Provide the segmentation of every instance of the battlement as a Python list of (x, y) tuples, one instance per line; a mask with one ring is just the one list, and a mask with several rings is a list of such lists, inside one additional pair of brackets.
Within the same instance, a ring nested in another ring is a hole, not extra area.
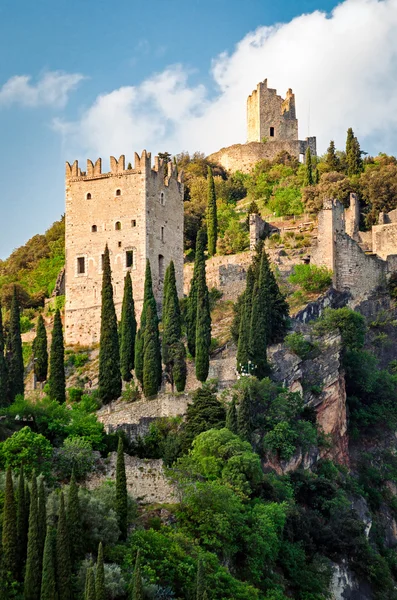
[(87, 164), (86, 171), (82, 171), (76, 159), (71, 166), (70, 162), (66, 162), (65, 176), (67, 181), (80, 180), (88, 180), (112, 177), (113, 176), (136, 174), (145, 171), (150, 171), (154, 176), (159, 174), (164, 180), (166, 186), (171, 178), (175, 179), (181, 184), (183, 177), (182, 171), (179, 175), (176, 168), (171, 160), (167, 165), (167, 174), (165, 170), (164, 160), (155, 155), (154, 164), (152, 167), (151, 153), (143, 150), (142, 154), (134, 153), (134, 167), (130, 169), (126, 169), (125, 164), (125, 155), (121, 155), (118, 160), (114, 156), (110, 156), (110, 171), (102, 174), (102, 159), (98, 158), (95, 163), (87, 158)]

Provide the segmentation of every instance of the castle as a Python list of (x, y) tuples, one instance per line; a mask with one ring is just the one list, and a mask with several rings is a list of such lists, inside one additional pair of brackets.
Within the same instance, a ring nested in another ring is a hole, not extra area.
[(100, 158), (94, 163), (88, 159), (86, 172), (81, 171), (76, 160), (72, 165), (66, 162), (66, 252), (65, 285), (66, 300), (65, 311), (65, 340), (67, 344), (89, 345), (99, 341), (100, 326), (102, 274), (102, 264), (105, 245), (109, 246), (115, 305), (118, 319), (121, 315), (125, 274), (131, 272), (137, 320), (141, 312), (143, 299), (146, 259), (150, 260), (154, 293), (160, 309), (162, 299), (164, 272), (170, 261), (174, 260), (178, 292), (181, 297), (183, 292), (183, 185), (172, 163), (164, 164), (162, 160), (155, 156), (153, 169), (150, 154), (144, 151), (141, 156), (135, 153), (134, 167), (126, 169), (124, 155), (118, 159), (110, 156), (110, 172), (102, 174), (102, 162)]
[(221, 165), (227, 170), (249, 172), (256, 163), (263, 159), (273, 159), (281, 152), (285, 151), (302, 161), (308, 147), (310, 147), (312, 155), (316, 155), (316, 137), (310, 137), (303, 141), (298, 139), (298, 121), (296, 117), (295, 97), (291, 89), (288, 90), (285, 99), (278, 95), (275, 89), (268, 88), (267, 79), (259, 83), (247, 100), (247, 144), (236, 144), (222, 149), (207, 158), (212, 161)]

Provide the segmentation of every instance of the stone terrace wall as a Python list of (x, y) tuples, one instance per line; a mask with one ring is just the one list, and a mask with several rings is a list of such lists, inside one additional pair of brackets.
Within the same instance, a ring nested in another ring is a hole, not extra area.
[[(162, 460), (154, 459), (142, 459), (124, 454), (128, 493), (140, 503), (176, 503), (177, 501), (175, 488), (167, 479), (164, 473), (164, 469)], [(116, 468), (117, 452), (112, 452), (108, 458), (103, 460), (101, 465), (102, 469), (102, 474), (98, 475), (97, 472), (87, 479), (86, 486), (89, 489), (94, 489), (103, 483), (107, 479), (116, 480)]]

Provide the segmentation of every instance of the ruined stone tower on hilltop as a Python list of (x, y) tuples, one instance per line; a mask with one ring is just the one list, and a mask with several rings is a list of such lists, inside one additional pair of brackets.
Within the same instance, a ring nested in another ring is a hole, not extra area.
[(256, 89), (247, 98), (247, 144), (236, 144), (222, 149), (208, 157), (212, 162), (220, 164), (227, 170), (233, 172), (238, 171), (249, 172), (256, 163), (263, 159), (273, 159), (282, 152), (287, 152), (292, 156), (303, 161), (307, 148), (310, 147), (312, 155), (316, 155), (316, 137), (309, 137), (304, 140), (299, 140), (298, 131), (298, 121), (296, 117), (295, 96), (290, 88), (284, 100), (278, 93), (276, 89), (267, 88), (267, 79), (257, 85)]
[(157, 156), (153, 169), (151, 163), (151, 155), (144, 150), (140, 158), (136, 152), (134, 168), (126, 170), (124, 155), (117, 160), (110, 156), (110, 172), (102, 173), (100, 158), (94, 165), (91, 160), (87, 160), (87, 172), (82, 172), (76, 160), (72, 166), (66, 162), (66, 259), (65, 282), (66, 299), (65, 314), (65, 343), (88, 345), (99, 341), (100, 326), (102, 273), (102, 263), (105, 244), (109, 246), (116, 313), (120, 319), (124, 285), (124, 278), (127, 272), (131, 273), (137, 320), (139, 319), (142, 308), (146, 259), (150, 259), (154, 293), (159, 306), (162, 299), (164, 272), (170, 261), (174, 261), (179, 295), (183, 294), (183, 186), (172, 164), (165, 165)]

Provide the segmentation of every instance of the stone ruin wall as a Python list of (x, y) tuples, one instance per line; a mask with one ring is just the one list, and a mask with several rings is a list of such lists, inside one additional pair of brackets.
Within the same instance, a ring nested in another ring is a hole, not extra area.
[(267, 87), (267, 79), (257, 85), (257, 89), (253, 91), (247, 100), (247, 142), (262, 142), (263, 138), (270, 138), (270, 128), (273, 128), (273, 136), (275, 140), (289, 140), (293, 141), (298, 139), (298, 122), (296, 118), (295, 103), (295, 97), (290, 88), (287, 92), (285, 101), (275, 90)]

